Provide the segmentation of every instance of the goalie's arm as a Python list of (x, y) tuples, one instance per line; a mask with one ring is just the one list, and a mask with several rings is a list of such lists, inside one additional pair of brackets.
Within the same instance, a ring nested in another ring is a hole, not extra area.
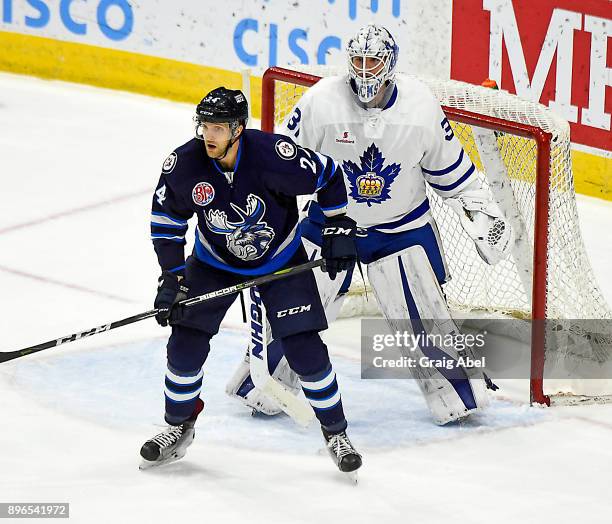
[(452, 127), (436, 100), (429, 109), (429, 125), (425, 126), (425, 153), (421, 162), (421, 166), (424, 178), (433, 189), (459, 216), (463, 228), (474, 241), (478, 252), (482, 259), (489, 264), (495, 264), (509, 256), (513, 242), (513, 233), (511, 227), (483, 181), (484, 177), (476, 168), (454, 133)]
[(494, 201), (490, 192), (479, 179), (475, 179), (470, 185), (454, 196), (449, 198), (445, 201), (459, 216), (462, 226), (475, 243), (478, 253), (486, 263), (493, 265), (507, 258), (511, 251), (514, 240), (514, 233), (511, 226), (504, 216), (498, 204)]
[(438, 194), (443, 198), (449, 198), (459, 193), (470, 185), (478, 176), (475, 166), (457, 138), (448, 120), (437, 101), (432, 97), (424, 100), (422, 134), (424, 154), (420, 163), (424, 179), (432, 188)]

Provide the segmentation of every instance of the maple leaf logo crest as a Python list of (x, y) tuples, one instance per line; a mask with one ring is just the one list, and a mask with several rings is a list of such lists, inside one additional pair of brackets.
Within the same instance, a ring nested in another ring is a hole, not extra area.
[(343, 161), (343, 169), (350, 184), (350, 196), (358, 203), (367, 203), (368, 207), (374, 204), (379, 204), (390, 198), (390, 193), (391, 185), (401, 170), (401, 164), (392, 164), (384, 166), (385, 160), (381, 153), (374, 143), (371, 144), (360, 158), (361, 166), (349, 161)]

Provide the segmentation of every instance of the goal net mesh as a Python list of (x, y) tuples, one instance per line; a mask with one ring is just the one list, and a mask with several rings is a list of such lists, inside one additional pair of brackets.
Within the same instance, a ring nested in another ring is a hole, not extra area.
[[(611, 310), (598, 286), (582, 241), (572, 173), (569, 124), (542, 105), (522, 99), (506, 92), (460, 82), (418, 77), (438, 98), (453, 129), (516, 233), (516, 238), (510, 258), (493, 266), (483, 263), (472, 241), (464, 231), (456, 214), (435, 192), (427, 188), (433, 215), (439, 228), (451, 279), (442, 287), (455, 317), (512, 317), (520, 319), (553, 319), (540, 329), (526, 323), (513, 323), (509, 337), (520, 339), (530, 350), (530, 388), (532, 401), (543, 403), (610, 402), (612, 395), (612, 336), (610, 329)], [(274, 98), (264, 87), (264, 98), (268, 95), (268, 108), (261, 117), (267, 128), (273, 123), (277, 129), (293, 112), (295, 106), (308, 87), (300, 84), (314, 82), (320, 77), (343, 72), (335, 68), (309, 66), (301, 71), (315, 77), (274, 81)], [(339, 316), (371, 316), (380, 314), (368, 282), (355, 275)], [(605, 319), (585, 327), (584, 319)], [(543, 383), (545, 375), (548, 392), (556, 394), (550, 397), (544, 394)]]
[[(419, 77), (431, 90), (443, 106), (537, 127), (551, 134), (548, 229), (547, 234), (547, 278), (546, 317), (573, 319), (612, 318), (612, 313), (595, 280), (581, 237), (571, 166), (569, 124), (544, 106), (520, 98), (506, 92), (455, 81), (443, 81)], [(476, 310), (507, 313), (517, 317), (531, 318), (531, 286), (535, 221), (537, 162), (537, 144), (534, 139), (498, 131), (493, 136), (514, 197), (513, 205), (523, 228), (523, 251), (494, 266), (484, 263), (476, 252), (473, 242), (464, 231), (456, 214), (428, 187), (428, 193), (434, 216), (440, 230), (451, 278), (444, 288), (452, 310)], [(276, 126), (284, 122), (308, 87), (289, 82), (275, 81), (274, 122)], [(471, 126), (454, 120), (452, 111), (446, 112), (455, 134), (488, 184), (487, 171), (477, 145), (475, 129)], [(373, 302), (366, 303), (362, 283), (355, 277), (343, 315), (374, 315), (377, 310)], [(305, 72), (319, 76), (338, 74), (338, 70), (331, 68), (308, 68)]]

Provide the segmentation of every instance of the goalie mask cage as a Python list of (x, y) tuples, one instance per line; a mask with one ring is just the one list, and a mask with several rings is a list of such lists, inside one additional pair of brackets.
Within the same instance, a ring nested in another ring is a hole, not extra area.
[[(571, 166), (569, 124), (545, 107), (504, 92), (460, 82), (419, 78), (437, 97), (458, 138), (483, 177), (517, 234), (511, 258), (491, 267), (480, 259), (471, 240), (464, 231), (456, 214), (428, 187), (428, 193), (433, 215), (440, 231), (451, 278), (443, 287), (452, 311), (476, 311), (525, 319), (611, 319), (612, 314), (596, 283), (581, 238)], [(328, 74), (338, 74), (339, 70), (330, 68), (308, 68), (309, 72), (272, 67), (264, 73), (262, 89), (262, 130), (271, 132), (288, 117), (304, 91)], [(550, 405), (552, 396), (555, 400), (562, 398), (609, 400), (610, 382), (598, 380), (597, 393), (581, 391), (581, 380), (559, 386), (561, 395), (546, 395), (543, 390), (546, 340), (543, 322), (532, 322), (530, 335), (531, 355), (530, 393), (532, 402)], [(600, 345), (579, 357), (591, 364), (609, 364), (612, 359), (611, 346)], [(350, 294), (364, 300), (363, 287), (355, 283)], [(353, 306), (352, 315), (372, 313)], [(589, 333), (582, 333), (590, 341)]]

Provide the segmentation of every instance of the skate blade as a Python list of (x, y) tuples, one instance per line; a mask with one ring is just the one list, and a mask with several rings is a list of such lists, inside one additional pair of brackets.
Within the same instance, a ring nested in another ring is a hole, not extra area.
[(139, 466), (139, 470), (143, 471), (147, 470), (175, 462), (181, 459), (185, 456), (185, 452), (181, 454), (174, 454), (162, 460), (154, 461), (149, 461), (143, 458)]
[(346, 472), (345, 474), (348, 479), (353, 485), (357, 485), (358, 483), (358, 470), (351, 472)]

